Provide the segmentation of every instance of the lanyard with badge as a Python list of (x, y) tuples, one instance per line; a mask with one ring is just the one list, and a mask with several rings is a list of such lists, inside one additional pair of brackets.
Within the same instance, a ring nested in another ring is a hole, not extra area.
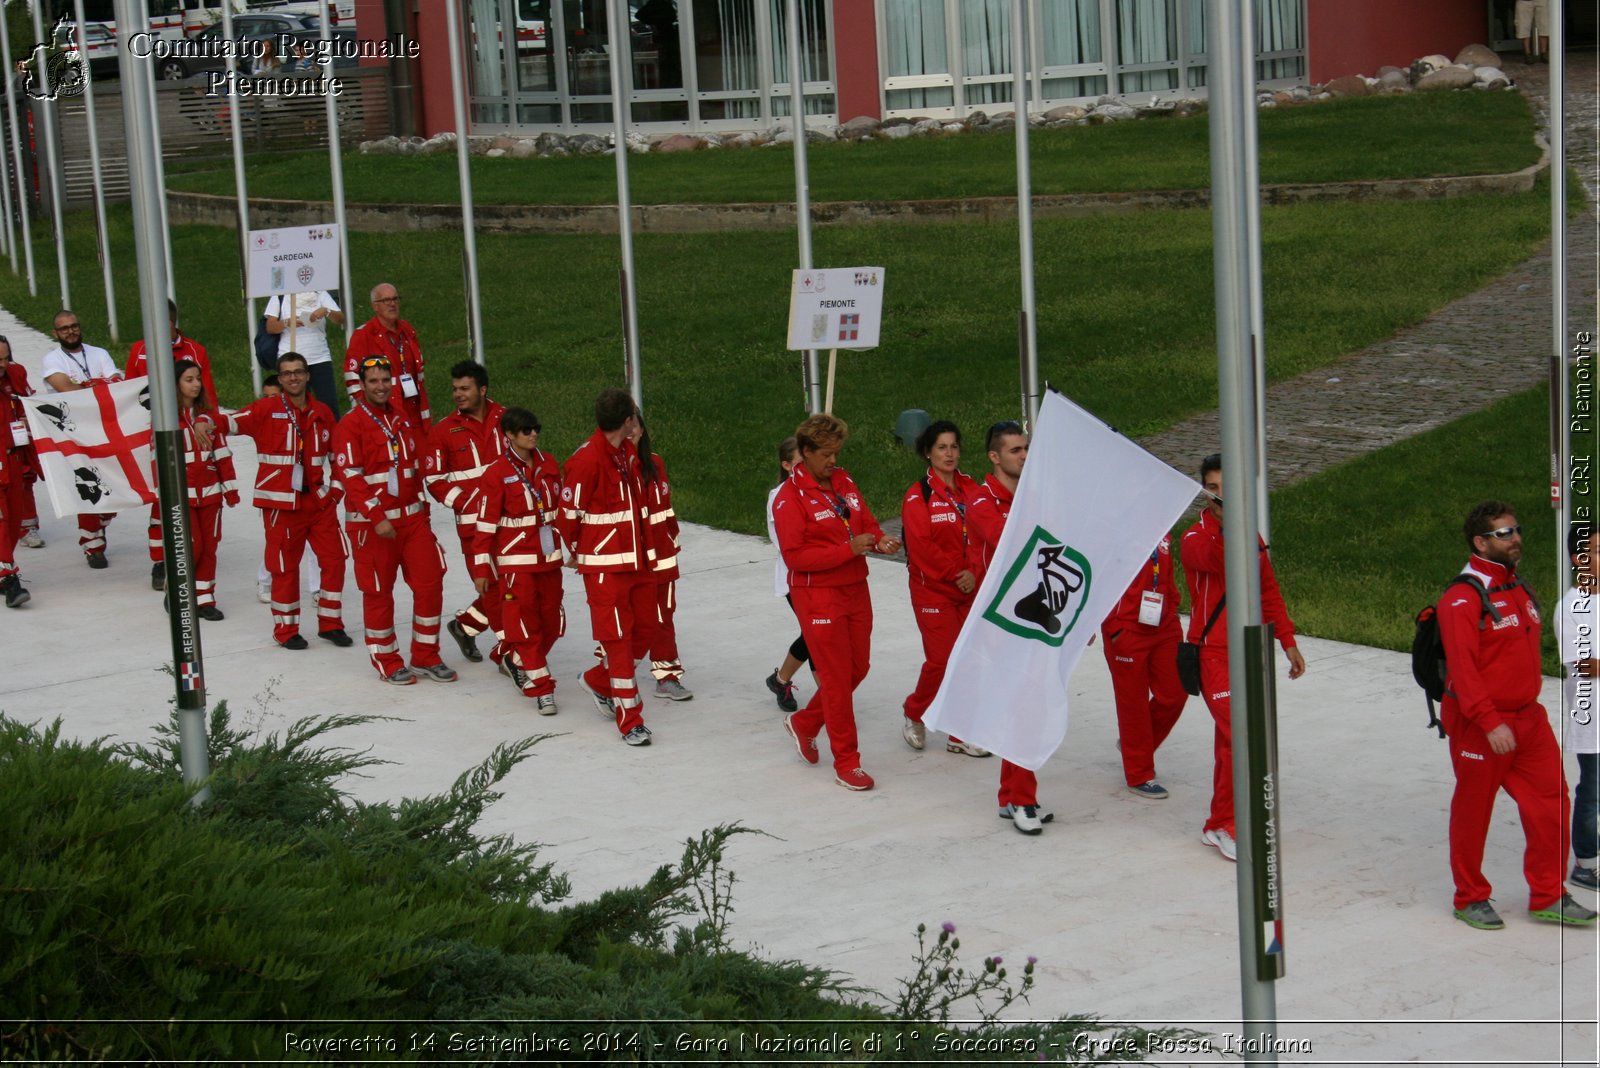
[(1160, 545), (1150, 554), (1151, 570), (1150, 589), (1142, 590), (1138, 619), (1139, 624), (1150, 626), (1158, 626), (1161, 620), (1164, 603), (1164, 594), (1159, 590), (1160, 574)]
[(544, 520), (548, 510), (544, 498), (528, 476), (525, 469), (531, 465), (532, 456), (528, 464), (523, 464), (513, 451), (508, 457), (513, 470), (525, 488), (533, 504), (540, 522), (538, 528), (541, 553), (548, 557), (556, 548), (554, 531)]
[(16, 394), (7, 389), (0, 397), (4, 399), (13, 448), (22, 448), (30, 442), (31, 438), (20, 399)]
[[(822, 491), (822, 495), (828, 506), (844, 524), (848, 541), (853, 535), (850, 517), (851, 511), (845, 503), (842, 497), (827, 491)], [(818, 489), (822, 490), (819, 482)]]
[(364, 402), (361, 406), (382, 432), (388, 441), (391, 463), (387, 478), (386, 488), (390, 495), (399, 498), (399, 464), (401, 453), (400, 441), (383, 420), (377, 415), (369, 404)]
[(292, 489), (296, 492), (306, 492), (307, 462), (304, 454), (305, 440), (301, 420), (287, 397), (279, 394), (291, 426), (292, 439), (291, 446), (291, 454), (294, 458), (291, 476)]
[(406, 360), (405, 341), (403, 336), (397, 330), (389, 340), (394, 347), (398, 356), (397, 365), (401, 372), (396, 380), (402, 391), (402, 396), (407, 399), (416, 398), (419, 394), (419, 389), (415, 378), (408, 368)]

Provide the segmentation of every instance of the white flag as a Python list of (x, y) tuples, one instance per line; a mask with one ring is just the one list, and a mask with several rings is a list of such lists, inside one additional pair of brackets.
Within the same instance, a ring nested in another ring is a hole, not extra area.
[(82, 513), (107, 513), (148, 508), (156, 499), (151, 464), (151, 422), (147, 379), (142, 377), (120, 382), (96, 382), (90, 389), (21, 397), (56, 515), (63, 518)]
[(1056, 392), (1045, 396), (1003, 536), (951, 654), (943, 683), (923, 722), (978, 744), (1025, 768), (1037, 770), (1062, 743), (1068, 724), (1067, 683), (1085, 648), (1157, 544), (1201, 490), (1194, 480), (1179, 473)]

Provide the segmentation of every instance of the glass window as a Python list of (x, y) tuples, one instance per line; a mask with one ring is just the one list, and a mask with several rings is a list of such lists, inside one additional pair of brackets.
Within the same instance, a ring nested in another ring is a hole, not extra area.
[[(950, 70), (948, 38), (944, 0), (885, 0), (883, 24), (885, 38), (881, 45), (885, 58), (884, 76), (889, 79), (941, 75), (948, 81)], [(905, 89), (891, 89), (886, 94), (888, 110), (914, 110), (920, 108), (948, 108), (954, 105), (953, 89), (948, 86), (931, 85)]]
[(1118, 0), (1118, 61), (1123, 67), (1153, 65), (1144, 69), (1122, 72), (1119, 76), (1119, 93), (1146, 92), (1177, 88), (1177, 21), (1174, 0)]
[[(959, 7), (961, 18), (961, 55), (963, 78), (969, 83), (964, 86), (964, 101), (969, 105), (1010, 101), (1014, 95), (1011, 77), (1011, 49), (1010, 0), (965, 0)], [(996, 81), (993, 76), (1005, 76)]]

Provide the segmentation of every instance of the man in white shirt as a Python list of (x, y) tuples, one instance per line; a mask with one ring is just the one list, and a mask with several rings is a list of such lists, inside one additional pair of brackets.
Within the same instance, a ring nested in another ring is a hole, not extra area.
[(341, 328), (345, 322), (344, 313), (328, 291), (307, 291), (291, 295), (286, 294), (269, 299), (264, 312), (266, 332), (279, 337), (277, 355), (295, 352), (305, 357), (310, 374), (310, 391), (315, 398), (328, 406), (337, 419), (341, 411), (339, 396), (327, 334), (327, 326), (330, 321)]
[[(97, 381), (121, 381), (123, 376), (105, 349), (83, 343), (81, 326), (78, 315), (64, 308), (55, 315), (52, 331), (59, 345), (44, 356), (41, 369), (44, 382), (50, 392), (61, 394), (88, 389)], [(80, 544), (90, 569), (107, 568), (105, 529), (114, 515), (99, 513), (79, 513)]]
[(1600, 661), (1597, 646), (1595, 599), (1600, 595), (1600, 549), (1592, 523), (1575, 524), (1569, 529), (1568, 546), (1577, 584), (1568, 590), (1562, 605), (1562, 627), (1560, 634), (1567, 674), (1564, 684), (1567, 750), (1576, 756), (1580, 773), (1573, 798), (1572, 846), (1576, 862), (1567, 882), (1591, 890), (1600, 890), (1600, 798), (1600, 726), (1596, 719), (1596, 704), (1600, 691)]

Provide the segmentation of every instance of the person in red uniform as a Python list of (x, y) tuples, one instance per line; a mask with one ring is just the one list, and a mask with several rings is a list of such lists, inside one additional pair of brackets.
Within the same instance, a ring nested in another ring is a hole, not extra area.
[(487, 466), (474, 496), (475, 518), (467, 568), (480, 595), (498, 603), (502, 671), (510, 676), (524, 695), (534, 699), (539, 715), (556, 715), (555, 681), (548, 669), (548, 652), (564, 631), (561, 543), (553, 524), (561, 498), (561, 472), (554, 458), (536, 447), (541, 423), (531, 411), (515, 407), (504, 411), (498, 424), (509, 448)]
[(20, 397), (33, 394), (24, 367), (12, 361), (9, 342), (0, 336), (0, 593), (8, 608), (19, 608), (31, 599), (31, 593), (21, 585), (20, 570), (15, 561), (15, 547), (25, 536), (23, 522), (31, 510), (32, 483), (38, 479), (40, 471)]
[[(969, 558), (976, 580), (980, 584), (994, 558), (1029, 450), (1029, 438), (1020, 424), (1014, 421), (1002, 421), (991, 426), (986, 437), (987, 456), (991, 464), (991, 472), (972, 496), (967, 515), (970, 530)], [(1045, 823), (1053, 821), (1053, 814), (1041, 808), (1037, 799), (1037, 779), (1034, 772), (1002, 758), (999, 775), (998, 801), (1000, 818), (1011, 820), (1014, 828), (1025, 835), (1039, 835)]]
[(263, 397), (232, 415), (209, 416), (229, 434), (250, 436), (256, 444), (259, 459), (252, 504), (260, 510), (265, 530), (265, 560), (270, 576), (274, 641), (288, 650), (304, 650), (308, 644), (300, 632), (300, 570), (305, 550), (309, 544), (320, 568), (320, 596), (317, 601), (318, 637), (342, 648), (353, 645), (342, 620), (342, 594), (345, 578), (345, 551), (337, 520), (338, 489), (331, 478), (329, 459), (336, 420), (332, 410), (309, 395), (309, 368), (303, 355), (287, 351), (276, 360), (281, 394)]
[(220, 546), (223, 506), (235, 507), (240, 501), (232, 457), (225, 434), (208, 426), (202, 430), (196, 420), (207, 413), (203, 392), (203, 379), (198, 365), (189, 360), (179, 360), (175, 367), (190, 519), (191, 558), (195, 583), (197, 614), (203, 619), (220, 622), (225, 616), (216, 605), (215, 584), (218, 551)]
[[(1202, 831), (1201, 842), (1216, 847), (1226, 860), (1237, 860), (1231, 736), (1231, 693), (1229, 676), (1222, 492), (1222, 457), (1213, 453), (1202, 460), (1199, 476), (1209, 499), (1197, 522), (1184, 533), (1181, 543), (1181, 556), (1191, 603), (1189, 641), (1200, 646), (1201, 691), (1215, 724), (1213, 793), (1210, 812)], [(1286, 609), (1264, 541), (1259, 547), (1262, 622), (1274, 625), (1274, 632), (1290, 664), (1289, 679), (1302, 677), (1307, 666), (1296, 645), (1295, 630)]]
[(682, 685), (683, 668), (677, 644), (675, 624), (676, 588), (679, 572), (680, 527), (671, 499), (671, 489), (662, 458), (652, 450), (650, 437), (641, 414), (636, 416), (637, 430), (633, 438), (639, 459), (641, 478), (649, 511), (651, 547), (654, 553), (651, 574), (656, 586), (656, 610), (654, 634), (648, 647), (634, 649), (635, 659), (650, 658), (652, 674), (656, 680), (654, 696), (675, 701), (691, 700), (694, 694)]
[[(903, 738), (911, 748), (921, 751), (925, 745), (925, 729), (922, 719), (942, 683), (949, 655), (971, 606), (978, 580), (969, 562), (970, 540), (967, 511), (978, 484), (958, 469), (961, 450), (960, 431), (952, 421), (940, 420), (931, 423), (919, 436), (915, 445), (929, 466), (927, 473), (905, 491), (901, 512), (911, 604), (921, 636), (925, 659), (914, 691), (904, 700)], [(988, 757), (989, 751), (951, 735), (946, 750), (976, 757)]]
[(399, 316), (399, 295), (395, 286), (381, 282), (369, 294), (375, 315), (355, 331), (346, 350), (345, 367), (345, 385), (353, 405), (359, 401), (364, 389), (361, 369), (367, 359), (380, 356), (389, 362), (394, 382), (389, 403), (400, 413), (408, 415), (413, 425), (425, 432), (431, 425), (431, 415), (424, 375), (424, 362), (419, 340), (411, 324)]
[(1170, 535), (1164, 535), (1101, 628), (1103, 651), (1111, 674), (1119, 729), (1119, 744), (1127, 789), (1136, 796), (1152, 800), (1165, 799), (1169, 794), (1156, 778), (1154, 756), (1179, 719), (1188, 698), (1175, 666), (1182, 632), (1178, 620), (1178, 594)]
[[(488, 376), (486, 369), (472, 360), (458, 362), (451, 370), (454, 410), (432, 427), (424, 469), (424, 483), (430, 495), (454, 513), (458, 538), (470, 574), (473, 570), (480, 481), (491, 463), (505, 453), (501, 422), (505, 409), (487, 396)], [(468, 661), (481, 662), (484, 655), (476, 649), (475, 638), (486, 630), (501, 633), (500, 608), (496, 595), (480, 590), (474, 602), (447, 622), (446, 629)], [(496, 663), (502, 662), (498, 645), (491, 654)]]
[[(421, 460), (425, 448), (423, 428), (389, 404), (394, 385), (389, 361), (379, 356), (362, 360), (362, 394), (351, 413), (338, 422), (333, 438), (335, 475), (344, 488), (346, 527), (358, 587), (362, 591), (365, 634), (371, 662), (383, 680), (394, 685), (413, 685), (419, 677), (448, 684), (458, 677), (439, 657), (439, 635), (445, 560), (430, 526), (421, 478)], [(394, 618), (395, 577), (402, 572), (413, 596), (413, 628), (409, 667), (399, 655)]]
[[(1455, 886), (1453, 915), (1477, 929), (1499, 929), (1505, 925), (1488, 901), (1493, 889), (1481, 870), (1484, 847), (1498, 791), (1504, 788), (1517, 804), (1527, 844), (1523, 862), (1531, 915), (1536, 919), (1570, 925), (1592, 925), (1598, 914), (1574, 901), (1563, 885), (1569, 841), (1570, 806), (1560, 750), (1539, 697), (1542, 681), (1539, 604), (1517, 573), (1523, 544), (1513, 505), (1493, 499), (1476, 505), (1465, 519), (1464, 534), (1472, 554), (1462, 573), (1471, 583), (1451, 582), (1436, 605), (1446, 664), (1445, 690), (1440, 715), (1456, 780), (1449, 818), (1450, 863)], [(1473, 584), (1486, 591), (1493, 612), (1484, 612), (1483, 595)]]
[(556, 520), (557, 531), (574, 553), (576, 570), (583, 577), (594, 639), (603, 647), (604, 660), (579, 677), (579, 685), (590, 694), (600, 712), (612, 717), (623, 741), (632, 746), (649, 746), (652, 735), (641, 716), (641, 702), (635, 678), (635, 649), (649, 649), (655, 624), (656, 585), (651, 573), (650, 518), (636, 448), (632, 440), (638, 412), (628, 391), (613, 388), (602, 391), (595, 402), (597, 429), (569, 458), (562, 471), (562, 506)]
[(820, 758), (816, 738), (824, 727), (828, 732), (837, 784), (851, 790), (871, 790), (876, 783), (860, 764), (852, 695), (869, 671), (872, 609), (865, 553), (889, 554), (899, 550), (900, 539), (885, 535), (850, 476), (836, 462), (849, 433), (846, 423), (829, 413), (819, 413), (805, 420), (795, 431), (801, 461), (773, 500), (774, 522), (781, 554), (788, 569), (791, 594), (819, 687), (806, 706), (784, 717), (785, 727), (803, 762), (816, 766)]
[[(220, 407), (207, 351), (203, 345), (180, 332), (178, 307), (175, 301), (169, 299), (169, 320), (172, 354), (175, 361), (188, 360), (196, 364), (200, 370), (207, 410), (214, 411)], [(141, 339), (133, 343), (124, 370), (124, 378), (148, 377), (147, 349), (145, 340)]]

